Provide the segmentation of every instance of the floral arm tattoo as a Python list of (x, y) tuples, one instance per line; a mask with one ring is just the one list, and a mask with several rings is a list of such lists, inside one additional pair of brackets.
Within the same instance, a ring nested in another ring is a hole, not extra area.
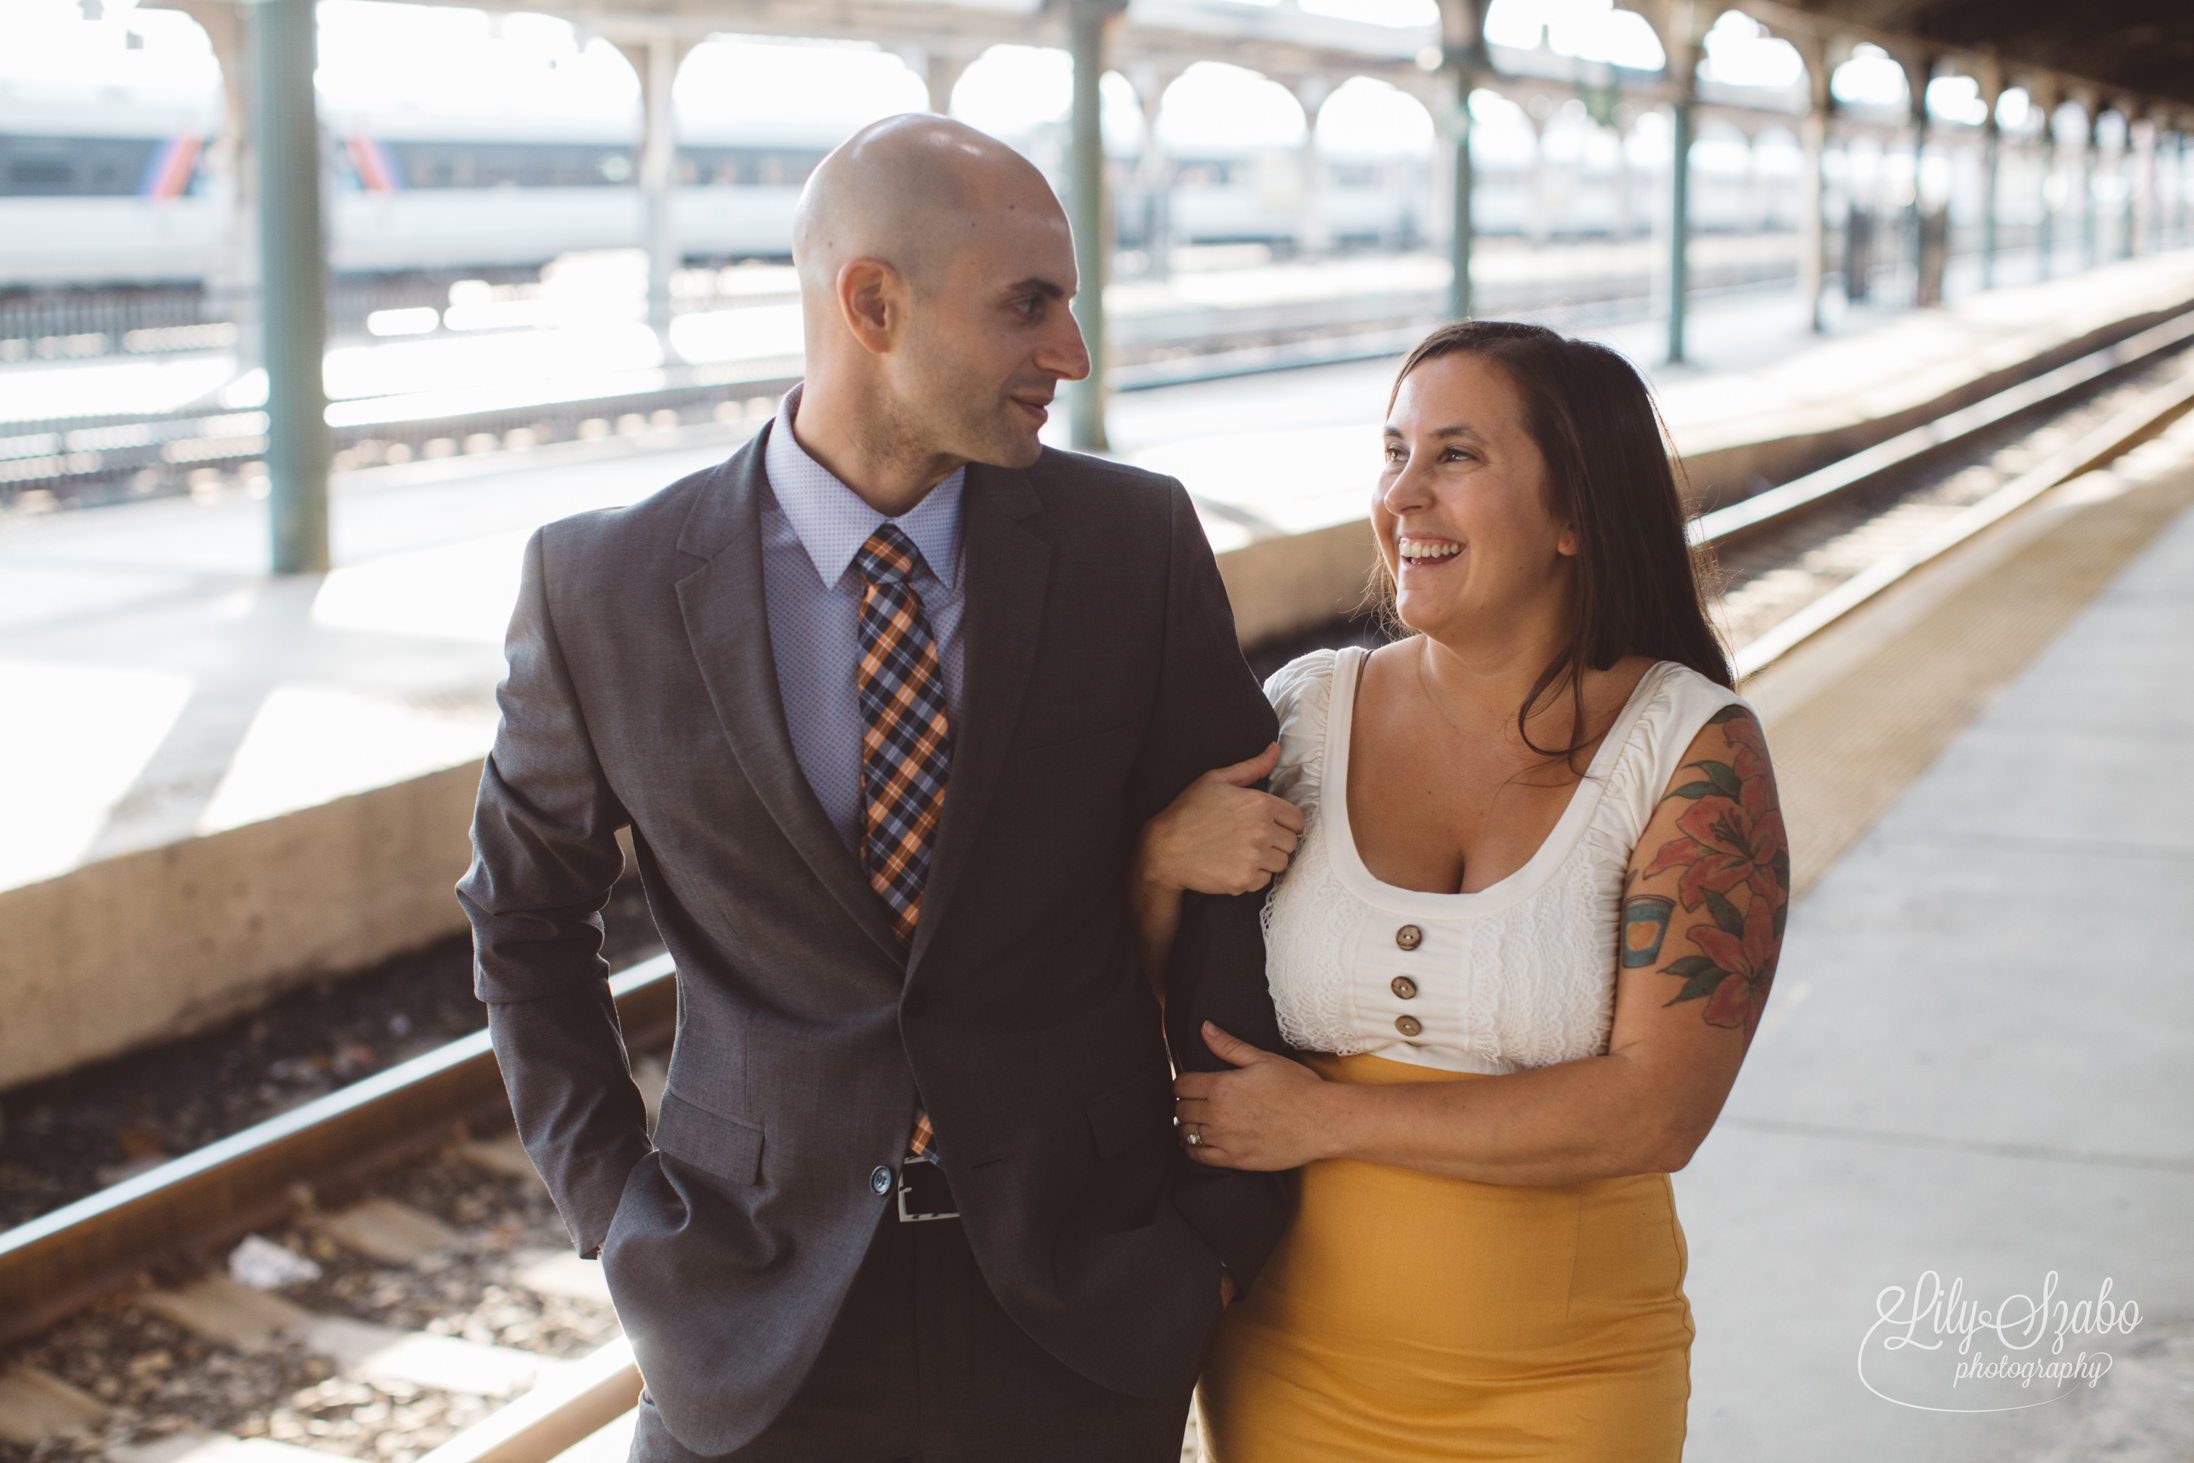
[[(1665, 1005), (1703, 1000), (1702, 1015), (1708, 1025), (1742, 1030), (1749, 1044), (1773, 982), (1789, 902), (1790, 862), (1784, 826), (1761, 729), (1748, 710), (1732, 706), (1712, 717), (1707, 725), (1722, 727), (1730, 760), (1704, 760), (1686, 765), (1700, 776), (1672, 789), (1664, 800), (1691, 803), (1676, 823), (1682, 835), (1663, 844), (1639, 875), (1642, 881), (1673, 872), (1678, 876), (1674, 896), (1634, 894), (1622, 910), (1621, 966), (1652, 970), (1682, 980), (1682, 987)], [(1707, 913), (1679, 931), (1698, 952), (1660, 961), (1679, 904), (1685, 914)]]

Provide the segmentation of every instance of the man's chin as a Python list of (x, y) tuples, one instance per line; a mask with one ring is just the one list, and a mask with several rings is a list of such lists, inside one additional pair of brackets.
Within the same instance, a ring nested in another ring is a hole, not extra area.
[(983, 444), (982, 450), (968, 453), (972, 461), (1001, 468), (1022, 469), (1032, 466), (1039, 460), (1044, 447), (1036, 430), (1022, 432), (999, 433)]

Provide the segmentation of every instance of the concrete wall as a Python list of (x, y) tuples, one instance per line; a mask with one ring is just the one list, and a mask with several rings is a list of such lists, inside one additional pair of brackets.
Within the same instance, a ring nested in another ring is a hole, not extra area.
[(1368, 521), (1356, 521), (1302, 534), (1264, 539), (1218, 557), (1219, 568), (1234, 610), (1238, 635), (1246, 647), (1304, 632), (1353, 614), (1365, 605), (1376, 554)]
[(234, 829), (92, 864), (60, 877), (0, 893), (0, 926), (9, 932), (0, 966), (0, 1088), (49, 1075), (143, 1045), (202, 1030), (319, 975), (353, 971), (464, 928), (451, 888), (470, 858), (468, 830), (482, 763), (474, 762)]

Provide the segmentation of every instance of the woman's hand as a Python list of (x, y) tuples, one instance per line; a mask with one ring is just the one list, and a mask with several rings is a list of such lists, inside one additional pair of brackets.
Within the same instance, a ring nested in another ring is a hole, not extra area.
[(1279, 748), (1276, 742), (1254, 759), (1209, 771), (1188, 786), (1144, 828), (1136, 849), (1135, 876), (1139, 883), (1159, 890), (1193, 890), (1207, 894), (1236, 895), (1263, 889), (1274, 875), (1286, 869), (1304, 823), (1302, 812), (1285, 799), (1253, 789), (1253, 784), (1269, 775), (1278, 762)]
[(1210, 1049), (1237, 1069), (1230, 1072), (1191, 1072), (1175, 1079), (1176, 1108), (1184, 1150), (1199, 1163), (1226, 1168), (1263, 1171), (1291, 1169), (1329, 1154), (1324, 1132), (1330, 1088), (1315, 1072), (1284, 1056), (1259, 1050), (1206, 1021), (1201, 1031)]

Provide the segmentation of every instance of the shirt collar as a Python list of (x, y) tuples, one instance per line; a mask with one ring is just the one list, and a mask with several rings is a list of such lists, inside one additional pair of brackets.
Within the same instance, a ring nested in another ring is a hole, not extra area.
[(874, 509), (806, 451), (795, 437), (794, 425), (801, 389), (797, 385), (782, 401), (765, 446), (765, 471), (773, 497), (814, 565), (826, 588), (839, 584), (862, 546), (882, 523), (893, 522), (914, 543), (928, 569), (947, 590), (955, 588), (958, 569), (965, 466), (957, 469), (930, 490), (916, 506), (894, 520)]

